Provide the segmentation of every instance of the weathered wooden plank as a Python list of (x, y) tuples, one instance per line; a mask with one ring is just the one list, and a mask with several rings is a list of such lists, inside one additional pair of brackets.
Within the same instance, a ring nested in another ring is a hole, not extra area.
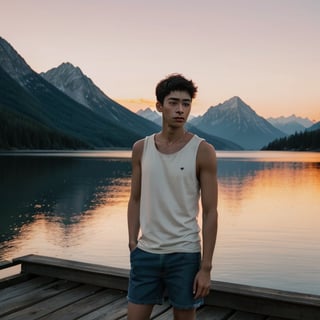
[(18, 296), (11, 299), (0, 302), (0, 315), (1, 319), (4, 319), (4, 316), (22, 309), (39, 302), (43, 300), (79, 285), (75, 283), (71, 282), (67, 282), (63, 280), (59, 280), (31, 291), (23, 295)]
[(239, 286), (239, 291), (235, 285), (219, 287), (215, 286), (205, 301), (206, 304), (214, 306), (226, 307), (246, 312), (259, 313), (265, 315), (296, 320), (313, 320), (320, 319), (320, 297), (312, 295), (308, 295), (292, 293), (292, 294), (285, 292), (283, 295), (281, 291), (276, 294), (276, 290), (270, 290), (266, 289), (267, 293), (259, 288), (250, 289), (246, 290), (243, 286)]
[(10, 299), (11, 299), (20, 295), (23, 295), (33, 290), (42, 286), (53, 282), (57, 280), (52, 278), (46, 277), (37, 277), (11, 286), (3, 289), (0, 289), (0, 302)]
[(240, 284), (222, 282), (218, 281), (212, 281), (211, 290), (214, 291), (229, 293), (236, 293), (240, 295), (256, 297), (274, 300), (279, 300), (291, 303), (305, 304), (313, 306), (320, 306), (320, 296), (311, 294), (295, 292), (259, 287), (252, 286)]
[[(206, 298), (205, 303), (210, 306), (221, 307), (252, 313), (260, 313), (267, 316), (297, 320), (311, 320), (320, 319), (320, 296), (283, 291), (222, 282), (217, 281), (213, 281), (210, 295)], [(114, 268), (86, 263), (47, 257), (33, 255), (14, 259), (14, 263), (21, 263), (23, 272), (38, 275), (44, 275), (66, 279), (79, 282), (103, 286), (117, 289), (126, 290), (128, 283), (128, 270)], [(165, 313), (161, 316), (165, 319)]]
[(106, 275), (110, 275), (128, 278), (129, 274), (129, 270), (125, 269), (117, 268), (101, 265), (96, 264), (77, 261), (62, 259), (53, 257), (34, 255), (25, 256), (13, 259), (13, 263), (28, 263), (41, 264), (49, 266), (53, 266), (73, 269), (74, 270), (78, 270), (85, 271), (89, 273), (91, 272), (98, 273)]
[(0, 289), (8, 287), (16, 284), (19, 283), (23, 282), (33, 277), (31, 276), (33, 275), (25, 274), (15, 274), (17, 275), (13, 275), (0, 279)]
[(265, 320), (266, 318), (266, 316), (258, 314), (249, 313), (245, 312), (237, 311), (232, 316), (227, 319), (230, 320)]
[(8, 320), (15, 320), (24, 319), (33, 320), (38, 319), (45, 316), (47, 319), (47, 315), (63, 307), (71, 304), (97, 292), (103, 290), (100, 288), (95, 286), (89, 285), (82, 285), (63, 292), (50, 298), (41, 301), (23, 309), (5, 316), (3, 319)]
[(204, 306), (197, 310), (197, 320), (224, 320), (231, 316), (234, 312), (233, 310), (226, 308), (214, 307), (208, 306)]
[(123, 298), (118, 299), (91, 313), (76, 319), (83, 320), (113, 320), (118, 319), (125, 316), (127, 313), (127, 301), (126, 297), (121, 297)]
[(104, 290), (94, 294), (86, 297), (76, 302), (65, 307), (50, 313), (46, 315), (45, 320), (71, 320), (80, 318), (80, 317), (95, 311), (104, 306), (124, 297), (124, 293), (120, 291), (111, 289), (102, 289)]
[(45, 275), (56, 278), (61, 278), (77, 282), (81, 282), (111, 288), (122, 290), (126, 290), (128, 286), (128, 271), (126, 270), (86, 263), (47, 257), (30, 255), (16, 259), (14, 260), (22, 263), (22, 272), (40, 275)]

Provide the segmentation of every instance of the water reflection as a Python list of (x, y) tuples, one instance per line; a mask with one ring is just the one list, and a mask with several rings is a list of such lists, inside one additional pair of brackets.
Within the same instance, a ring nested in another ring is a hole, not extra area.
[[(269, 203), (275, 204), (276, 198), (280, 201), (285, 199), (289, 201), (296, 199), (306, 192), (312, 197), (304, 198), (303, 206), (314, 204), (314, 197), (319, 197), (320, 191), (320, 163), (306, 162), (278, 162), (244, 161), (220, 159), (218, 162), (219, 200), (227, 202), (228, 210), (240, 214), (241, 212), (240, 208), (245, 201), (255, 199), (258, 201), (257, 211), (261, 211), (258, 206), (265, 206)], [(284, 208), (278, 208), (279, 211)]]
[(231, 159), (219, 159), (219, 202), (220, 224), (217, 244), (214, 275), (218, 275), (219, 280), (228, 281), (289, 290), (310, 292), (319, 294), (320, 282), (320, 256), (317, 252), (320, 241), (320, 235), (318, 231), (320, 227), (320, 167), (319, 162), (284, 161), (239, 161)]
[(8, 241), (21, 232), (21, 227), (33, 223), (41, 217), (45, 217), (48, 222), (60, 223), (60, 227), (66, 228), (82, 221), (87, 212), (95, 211), (98, 207), (112, 204), (119, 190), (124, 190), (129, 187), (129, 177), (132, 164), (127, 160), (97, 159), (37, 157), (0, 157), (0, 176), (1, 180), (0, 191), (2, 200), (0, 204), (1, 211), (0, 242)]
[[(318, 253), (320, 220), (320, 167), (319, 154), (306, 154), (306, 162), (301, 153), (283, 153), (235, 152), (230, 154), (223, 152), (218, 154), (219, 212), (219, 231), (212, 276), (216, 280), (257, 285), (289, 290), (316, 293), (320, 285), (320, 257)], [(130, 187), (131, 163), (128, 157), (107, 158), (101, 153), (90, 157), (89, 153), (83, 155), (66, 154), (33, 156), (0, 157), (0, 213), (0, 259), (8, 259), (30, 253), (42, 254), (127, 268), (129, 264), (127, 242), (126, 209)]]

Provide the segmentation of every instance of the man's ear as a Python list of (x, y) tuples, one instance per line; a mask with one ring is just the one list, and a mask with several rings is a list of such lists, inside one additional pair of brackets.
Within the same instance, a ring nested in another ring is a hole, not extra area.
[(156, 103), (156, 108), (158, 112), (162, 112), (162, 105), (158, 100)]

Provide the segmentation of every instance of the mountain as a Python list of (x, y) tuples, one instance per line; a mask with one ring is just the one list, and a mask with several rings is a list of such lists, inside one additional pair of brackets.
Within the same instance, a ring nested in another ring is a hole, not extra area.
[(24, 86), (28, 86), (28, 78), (34, 73), (24, 60), (14, 49), (7, 41), (0, 37), (0, 65), (3, 69), (3, 70), (7, 72), (9, 76), (15, 80), (20, 84)]
[[(120, 147), (130, 148), (135, 141), (143, 137), (143, 135), (123, 125), (114, 122), (110, 119), (104, 118), (99, 115), (85, 106), (75, 101), (44, 79), (30, 68), (24, 60), (14, 49), (9, 43), (0, 37), (0, 67), (15, 83), (11, 88), (9, 83), (0, 87), (0, 104), (14, 112), (34, 121), (34, 123), (40, 123), (47, 128), (62, 135), (82, 142), (82, 144), (93, 148)], [(13, 89), (19, 86), (19, 90)], [(9, 90), (9, 94), (5, 94)]]
[(206, 140), (206, 141), (214, 146), (216, 150), (243, 150), (243, 149), (240, 145), (233, 142), (229, 140), (209, 134), (199, 129), (188, 122), (185, 127), (189, 131), (193, 133)]
[(159, 125), (160, 127), (162, 124), (162, 117), (160, 113), (156, 111), (152, 111), (151, 108), (147, 108), (143, 110), (143, 109), (138, 110), (137, 113), (138, 115), (155, 123)]
[[(210, 143), (214, 146), (216, 150), (242, 150), (243, 148), (237, 144), (228, 140), (219, 137), (213, 136), (207, 133), (200, 130), (188, 122), (185, 127), (186, 127), (186, 129), (195, 134), (203, 138), (209, 143)], [(162, 118), (161, 114), (156, 111), (153, 111), (149, 108), (148, 108), (144, 110), (140, 110), (136, 113), (138, 114), (142, 117), (144, 117), (160, 125), (162, 124)], [(193, 116), (192, 119), (194, 118)]]
[(40, 115), (37, 119), (31, 115), (36, 112), (37, 101), (30, 96), (25, 90), (0, 67), (0, 149), (69, 149), (90, 148), (89, 145), (78, 139), (64, 134), (44, 124), (44, 120)]
[(125, 130), (131, 129), (136, 135), (145, 136), (159, 130), (159, 127), (152, 122), (146, 120), (116, 102), (110, 98), (95, 85), (91, 79), (84, 75), (80, 68), (74, 66), (70, 63), (62, 63), (61, 65), (46, 72), (39, 74), (45, 79), (61, 91), (77, 102), (85, 106), (93, 112), (117, 125)]
[(320, 151), (320, 128), (313, 130), (308, 130), (308, 129), (303, 132), (296, 132), (295, 134), (281, 138), (275, 140), (271, 142), (266, 146), (261, 149), (264, 150), (282, 150), (289, 151), (287, 150), (294, 151)]
[(209, 108), (206, 113), (190, 121), (190, 123), (200, 130), (212, 135), (220, 137), (229, 140), (241, 146), (245, 149), (255, 150), (261, 148), (269, 142), (285, 135), (283, 132), (273, 126), (261, 116), (257, 115), (255, 111), (242, 101), (239, 97), (235, 96), (221, 104)]
[[(128, 110), (108, 97), (78, 68), (69, 63), (64, 63), (58, 67), (40, 75), (33, 71), (25, 61), (6, 40), (0, 37), (0, 118), (1, 122), (0, 131), (0, 148), (72, 149), (83, 148), (115, 148), (119, 147), (130, 148), (135, 141), (160, 129), (158, 125)], [(238, 150), (242, 147), (222, 138), (215, 138), (194, 128), (194, 132), (202, 136), (210, 143), (214, 144), (217, 149), (234, 149)]]
[(319, 130), (320, 128), (320, 121), (318, 122), (313, 124), (311, 127), (307, 128), (307, 131), (312, 131)]
[[(88, 108), (101, 116), (111, 120), (115, 123), (135, 131), (144, 136), (148, 135), (154, 132), (159, 131), (162, 124), (161, 115), (155, 111), (153, 111), (149, 108), (136, 114), (125, 108), (114, 101), (104, 94), (93, 82), (93, 81), (83, 74), (79, 67), (74, 67), (71, 63), (62, 63), (59, 67), (51, 69), (45, 73), (41, 73), (41, 76), (70, 97), (80, 103), (88, 107)], [(240, 146), (232, 142), (221, 138), (213, 137), (187, 124), (187, 128), (192, 132), (201, 136), (214, 145), (217, 149), (240, 150)]]
[[(151, 121), (152, 121), (160, 126), (162, 125), (162, 117), (160, 113), (154, 110), (153, 112), (149, 106), (149, 108), (143, 109), (138, 110), (137, 113), (140, 116)], [(195, 116), (191, 114), (190, 114), (188, 118), (188, 122), (189, 121), (195, 118)]]
[[(145, 136), (160, 130), (161, 122), (161, 116), (155, 111), (148, 109), (143, 112), (143, 116), (134, 113), (117, 103), (104, 94), (93, 82), (93, 81), (83, 74), (79, 67), (74, 67), (71, 63), (63, 63), (58, 67), (52, 69), (45, 73), (41, 73), (42, 77), (52, 84), (58, 89), (66, 94), (71, 98), (75, 100), (102, 117), (107, 119), (127, 129), (134, 131), (138, 134)], [(202, 132), (196, 128), (191, 128), (189, 125), (189, 130), (201, 136), (211, 143), (215, 145), (216, 148), (223, 149), (239, 150), (241, 147), (230, 141), (219, 138), (214, 138), (207, 134)]]
[(296, 117), (295, 115), (290, 115), (292, 116), (286, 117), (282, 116), (277, 118), (268, 118), (267, 121), (269, 121), (272, 125), (288, 135), (290, 135), (296, 132), (300, 132), (303, 131), (313, 125), (313, 122), (307, 118)]

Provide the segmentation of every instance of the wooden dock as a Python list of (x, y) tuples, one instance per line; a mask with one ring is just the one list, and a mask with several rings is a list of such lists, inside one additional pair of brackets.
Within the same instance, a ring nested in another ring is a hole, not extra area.
[[(105, 319), (109, 320), (118, 319), (126, 319), (127, 304), (126, 293), (128, 282), (128, 270), (113, 268), (105, 266), (35, 255), (28, 255), (0, 265), (0, 270), (15, 265), (21, 265), (21, 273), (0, 280), (0, 319), (5, 320), (21, 319), (25, 320), (42, 319), (66, 320), (79, 319), (84, 320)], [(282, 320), (289, 319), (320, 320), (320, 296), (261, 288), (222, 282), (212, 281), (212, 289), (203, 306), (197, 310), (197, 320)], [(163, 306), (155, 306), (151, 319), (160, 320), (172, 320), (172, 309), (166, 302)]]

